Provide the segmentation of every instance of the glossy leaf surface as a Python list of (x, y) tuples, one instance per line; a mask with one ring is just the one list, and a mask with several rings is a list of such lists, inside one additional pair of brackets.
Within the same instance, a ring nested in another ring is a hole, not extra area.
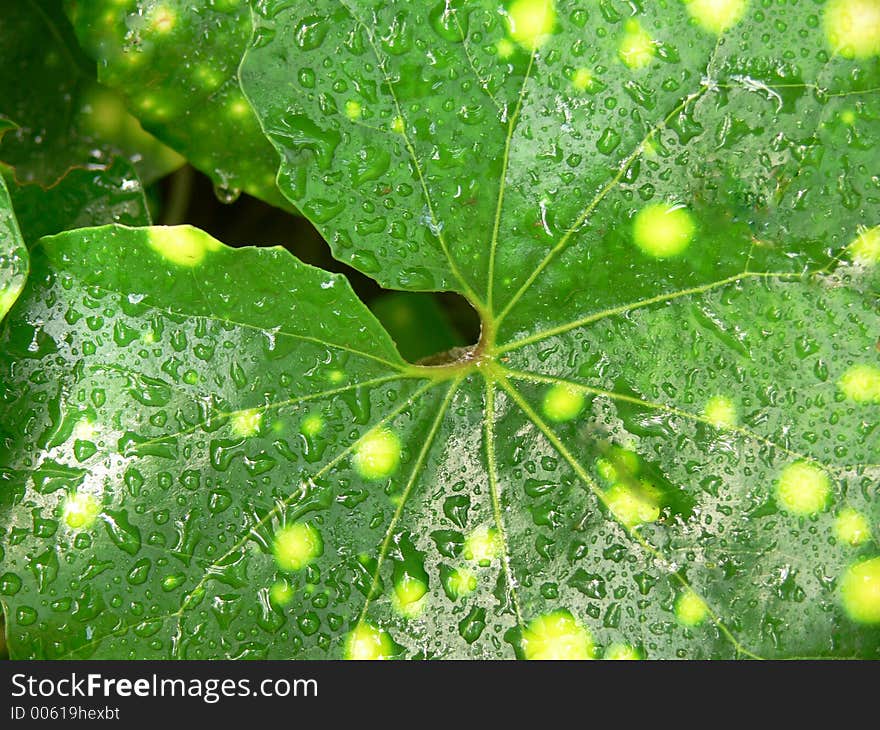
[(278, 206), (291, 207), (274, 186), (279, 157), (261, 133), (256, 117), (240, 89), (236, 72), (252, 33), (249, 3), (236, 0), (201, 0), (197, 2), (133, 0), (121, 3), (115, 0), (71, 0), (65, 4), (84, 48), (97, 60), (99, 81), (127, 96), (130, 108), (148, 130), (179, 152), (214, 181), (220, 199), (234, 200), (242, 190)]
[(874, 143), (880, 131), (880, 40), (862, 20), (878, 9), (874, 0), (833, 0), (827, 4), (658, 2), (635, 12), (629, 3), (440, 2), (429, 10), (410, 2), (269, 2), (258, 3), (257, 37), (241, 71), (244, 88), (283, 159), (282, 190), (322, 230), (337, 255), (389, 286), (411, 290), (452, 289), (469, 297), (484, 322), (481, 343), (443, 367), (409, 366), (344, 282), (275, 250), (231, 250), (191, 229), (95, 228), (42, 240), (26, 293), (7, 320), (0, 343), (4, 552), (0, 591), (8, 611), (12, 655), (66, 657), (628, 658), (877, 657), (880, 652), (880, 506), (880, 370), (877, 266), (880, 246)]

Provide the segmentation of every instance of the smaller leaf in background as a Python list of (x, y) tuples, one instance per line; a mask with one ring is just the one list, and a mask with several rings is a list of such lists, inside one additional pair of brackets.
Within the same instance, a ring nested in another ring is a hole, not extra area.
[(195, 2), (142, 0), (97, 0), (86, 2), (67, 0), (66, 9), (84, 49), (98, 61), (98, 80), (126, 95), (130, 107), (149, 131), (186, 157), (213, 180), (219, 198), (231, 203), (242, 190), (280, 207), (291, 209), (274, 184), (279, 157), (262, 133), (258, 121), (239, 86), (237, 70), (252, 33), (249, 4), (232, 0), (199, 0)]
[(467, 344), (451, 323), (446, 312), (435, 298), (427, 294), (402, 292), (393, 292), (379, 297), (371, 303), (371, 310), (388, 332), (396, 344), (401, 355), (410, 362), (415, 362), (460, 346)]
[(116, 223), (133, 226), (148, 225), (151, 221), (143, 186), (131, 164), (123, 158), (114, 158), (107, 167), (94, 169), (73, 168), (53, 186), (45, 188), (38, 184), (17, 184), (10, 168), (4, 168), (0, 163), (0, 177), (5, 177), (22, 236), (28, 246), (33, 246), (39, 238), (69, 230), (103, 224)]
[(137, 121), (127, 113), (118, 97), (96, 83), (94, 65), (79, 49), (71, 27), (63, 13), (60, 0), (36, 0), (29, 3), (10, 3), (5, 7), (0, 32), (0, 45), (4, 52), (4, 63), (0, 65), (0, 114), (12, 129), (0, 141), (0, 161), (12, 167), (17, 181), (51, 186), (73, 168), (108, 164), (115, 154), (130, 157), (145, 180), (155, 180), (179, 166), (182, 159), (141, 129)]
[(0, 176), (0, 318), (4, 317), (16, 300), (22, 289), (27, 278), (29, 262), (27, 250), (22, 239), (12, 208), (8, 190)]

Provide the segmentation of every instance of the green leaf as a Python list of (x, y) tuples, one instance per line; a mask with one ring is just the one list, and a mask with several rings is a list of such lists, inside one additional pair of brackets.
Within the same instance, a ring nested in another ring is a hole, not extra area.
[(7, 178), (12, 204), (25, 242), (32, 247), (41, 237), (73, 229), (111, 223), (130, 225), (147, 225), (151, 222), (143, 187), (132, 165), (122, 158), (116, 157), (104, 168), (73, 168), (52, 186), (47, 189), (36, 183), (18, 185), (10, 173)]
[(221, 199), (232, 200), (243, 190), (272, 204), (290, 209), (290, 205), (279, 193), (274, 182), (279, 158), (262, 134), (257, 119), (239, 87), (237, 69), (252, 32), (249, 4), (235, 0), (201, 0), (197, 2), (138, 0), (102, 0), (83, 2), (67, 0), (66, 7), (83, 47), (98, 61), (98, 80), (125, 95), (131, 110), (151, 133), (182, 154), (196, 167), (211, 177)]
[(872, 146), (880, 133), (880, 40), (872, 24), (838, 22), (875, 7), (872, 0), (835, 0), (806, 10), (801, 3), (615, 2), (437, 2), (270, 2), (260, 3), (255, 44), (242, 65), (243, 86), (283, 159), (281, 189), (320, 228), (337, 255), (389, 286), (411, 290), (451, 289), (467, 296), (483, 318), (481, 342), (441, 367), (410, 366), (341, 278), (305, 266), (279, 250), (229, 249), (193, 229), (95, 228), (44, 239), (33, 258), (34, 273), (0, 336), (0, 513), (4, 525), (1, 585), (12, 657), (590, 658), (880, 657), (880, 505), (880, 370), (877, 266), (880, 216)]
[(0, 139), (0, 161), (14, 168), (16, 179), (22, 183), (39, 183), (48, 188), (63, 177), (70, 168), (107, 166), (116, 154), (134, 158), (139, 171), (147, 181), (154, 180), (180, 165), (180, 158), (143, 131), (135, 120), (124, 111), (118, 97), (96, 84), (94, 65), (80, 51), (72, 30), (61, 8), (61, 0), (28, 0), (10, 4), (3, 12), (0, 40), (4, 53), (4, 62), (0, 68), (0, 114), (13, 129)]
[(17, 224), (7, 188), (0, 175), (0, 320), (3, 319), (18, 297), (23, 287), (28, 274), (29, 260), (28, 253)]

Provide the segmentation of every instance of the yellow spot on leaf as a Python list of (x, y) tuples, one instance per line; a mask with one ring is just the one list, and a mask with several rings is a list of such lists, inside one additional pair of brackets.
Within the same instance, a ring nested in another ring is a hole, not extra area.
[(198, 66), (193, 74), (202, 86), (212, 89), (217, 87), (222, 83), (223, 79), (221, 74), (209, 64), (205, 63)]
[(674, 609), (677, 620), (684, 625), (693, 627), (700, 624), (705, 620), (709, 613), (708, 608), (704, 601), (695, 593), (691, 590), (686, 590), (680, 594), (676, 599)]
[(840, 580), (840, 596), (844, 609), (851, 619), (859, 623), (872, 624), (880, 623), (880, 557), (871, 558), (849, 566)]
[(403, 134), (405, 130), (405, 123), (403, 117), (398, 116), (393, 119), (391, 127), (394, 132), (398, 134)]
[(249, 116), (250, 108), (247, 102), (244, 98), (234, 98), (229, 104), (229, 111), (232, 116), (238, 118), (243, 118)]
[(150, 28), (161, 34), (166, 34), (172, 31), (176, 24), (177, 17), (175, 11), (166, 5), (157, 5), (150, 14), (149, 19)]
[(856, 364), (849, 368), (842, 376), (838, 382), (839, 387), (846, 397), (859, 403), (875, 403), (880, 404), (880, 367), (868, 364)]
[(871, 537), (871, 531), (869, 523), (866, 517), (862, 513), (852, 508), (848, 507), (841, 510), (834, 522), (834, 533), (836, 538), (840, 541), (855, 547), (864, 543)]
[(473, 573), (466, 569), (457, 569), (448, 577), (447, 584), (450, 591), (457, 597), (462, 597), (476, 590), (477, 586), (477, 578)]
[(394, 652), (394, 647), (389, 635), (385, 632), (367, 623), (361, 623), (351, 632), (346, 643), (345, 652), (345, 660), (381, 660), (391, 658)]
[(294, 595), (294, 591), (291, 585), (285, 581), (277, 581), (269, 588), (269, 598), (272, 604), (276, 606), (281, 607), (288, 605), (293, 599)]
[(465, 559), (474, 561), (483, 566), (487, 566), (502, 553), (502, 545), (500, 536), (496, 529), (481, 526), (468, 535), (464, 542), (463, 555)]
[(635, 647), (624, 644), (613, 644), (606, 649), (603, 659), (608, 660), (640, 660), (643, 658), (640, 651)]
[(343, 381), (345, 376), (344, 372), (339, 370), (330, 370), (327, 376), (331, 383), (337, 384)]
[(402, 579), (395, 584), (392, 599), (392, 605), (398, 613), (407, 618), (413, 618), (421, 613), (424, 605), (428, 587), (424, 582), (418, 578), (405, 574)]
[(833, 51), (847, 58), (866, 58), (880, 54), (880, 0), (830, 0), (825, 7), (823, 21), (826, 38)]
[(222, 248), (220, 242), (200, 230), (187, 226), (155, 226), (147, 230), (148, 243), (154, 250), (171, 263), (181, 266), (192, 267), (196, 266), (203, 261), (208, 252), (216, 251)]
[(503, 60), (510, 58), (514, 53), (516, 49), (515, 44), (506, 38), (502, 38), (496, 44), (496, 51), (499, 57)]
[(77, 422), (72, 432), (72, 438), (79, 440), (92, 440), (96, 435), (97, 429), (94, 423), (87, 418), (83, 418)]
[(529, 660), (588, 660), (594, 657), (594, 647), (592, 637), (588, 629), (578, 623), (572, 615), (566, 611), (558, 611), (533, 619), (523, 631), (522, 638), (522, 648), (525, 658)]
[(319, 414), (313, 413), (308, 415), (302, 420), (301, 427), (301, 432), (307, 436), (316, 436), (324, 429), (324, 419)]
[(632, 18), (626, 22), (624, 35), (618, 48), (618, 55), (625, 65), (634, 70), (642, 69), (648, 66), (654, 58), (656, 51), (654, 42), (649, 33), (643, 29), (638, 20)]
[(656, 522), (660, 515), (658, 496), (655, 489), (643, 482), (637, 488), (621, 483), (613, 485), (605, 494), (606, 503), (609, 509), (620, 522), (628, 529), (644, 523)]
[(714, 427), (719, 429), (730, 428), (736, 426), (738, 420), (737, 411), (735, 406), (731, 399), (721, 395), (717, 395), (709, 399), (706, 404), (704, 411), (704, 416), (710, 423)]
[(873, 228), (861, 231), (853, 242), (849, 245), (849, 251), (855, 263), (864, 266), (872, 266), (880, 263), (880, 225)]
[(399, 439), (395, 433), (387, 429), (379, 428), (368, 433), (360, 440), (355, 448), (353, 460), (354, 466), (357, 471), (364, 479), (373, 480), (379, 480), (387, 477), (394, 473), (399, 465), (401, 454), (401, 445)]
[(553, 32), (556, 20), (555, 0), (514, 0), (507, 10), (507, 19), (509, 35), (514, 41), (529, 50), (537, 48), (544, 43), (549, 35)]
[(318, 530), (306, 523), (297, 523), (280, 528), (276, 533), (273, 543), (273, 553), (277, 564), (282, 570), (293, 571), (302, 569), (323, 553), (323, 542)]
[(594, 78), (591, 70), (586, 68), (578, 68), (572, 76), (571, 82), (575, 89), (582, 91), (588, 90), (592, 87)]
[(830, 483), (828, 477), (819, 467), (804, 461), (799, 461), (785, 467), (778, 480), (776, 488), (776, 497), (779, 504), (785, 511), (798, 515), (809, 515), (817, 513), (825, 509), (830, 495)]
[(549, 421), (562, 422), (570, 420), (578, 416), (583, 409), (585, 402), (584, 396), (580, 389), (569, 385), (560, 384), (552, 386), (546, 393), (542, 403), (542, 411)]
[(644, 253), (657, 258), (668, 258), (682, 253), (692, 241), (696, 228), (693, 218), (683, 206), (660, 203), (653, 203), (644, 207), (636, 214), (633, 225), (634, 242)]
[(748, 4), (747, 0), (684, 0), (688, 12), (697, 22), (703, 28), (708, 31), (719, 35), (733, 26), (742, 19)]
[(231, 423), (232, 430), (238, 435), (242, 437), (251, 437), (257, 434), (260, 430), (262, 419), (262, 414), (260, 410), (256, 409), (249, 409), (237, 412), (232, 418)]
[(65, 523), (72, 529), (87, 529), (92, 526), (100, 512), (100, 505), (94, 497), (86, 493), (76, 492), (67, 497), (64, 503), (63, 512), (63, 518)]
[(345, 113), (348, 118), (352, 120), (358, 120), (362, 115), (362, 105), (358, 102), (354, 100), (348, 100), (345, 105)]

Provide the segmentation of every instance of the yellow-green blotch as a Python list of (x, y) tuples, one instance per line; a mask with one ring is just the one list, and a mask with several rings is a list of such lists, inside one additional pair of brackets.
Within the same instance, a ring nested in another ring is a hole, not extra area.
[(63, 512), (63, 518), (65, 523), (72, 529), (87, 529), (92, 526), (100, 512), (100, 506), (97, 500), (93, 496), (86, 493), (76, 492), (67, 497), (64, 503)]
[(324, 419), (319, 414), (313, 413), (302, 419), (301, 426), (301, 432), (307, 436), (315, 436), (321, 433), (324, 427)]
[(676, 599), (674, 609), (677, 620), (684, 625), (693, 627), (702, 623), (707, 617), (709, 612), (708, 607), (705, 603), (697, 594), (690, 590), (686, 590), (680, 594)]
[(345, 660), (381, 660), (390, 658), (394, 652), (394, 646), (389, 635), (385, 632), (367, 623), (361, 623), (350, 633), (345, 646)]
[(499, 57), (503, 60), (510, 58), (514, 53), (516, 49), (515, 44), (506, 38), (501, 38), (496, 44), (496, 51)]
[(249, 115), (250, 108), (246, 100), (242, 96), (231, 100), (228, 106), (231, 115), (236, 118), (243, 118)]
[(708, 31), (719, 35), (740, 21), (744, 14), (748, 4), (747, 0), (684, 0), (688, 12), (697, 22), (703, 28)]
[(248, 410), (238, 411), (232, 416), (231, 423), (232, 430), (238, 435), (242, 437), (251, 437), (257, 434), (260, 430), (262, 419), (262, 412), (258, 409), (246, 409)]
[(521, 644), (524, 656), (529, 660), (585, 660), (592, 659), (594, 655), (594, 646), (591, 634), (588, 629), (578, 623), (572, 615), (566, 611), (558, 611), (532, 619), (523, 631)]
[(839, 588), (841, 600), (844, 609), (851, 619), (859, 623), (872, 624), (880, 623), (880, 556), (857, 563), (848, 567), (841, 579)]
[(875, 227), (861, 231), (856, 238), (849, 246), (849, 251), (855, 263), (864, 266), (872, 266), (880, 263), (880, 225)]
[(836, 538), (841, 541), (855, 547), (863, 543), (869, 539), (871, 535), (871, 531), (869, 523), (865, 515), (850, 507), (846, 507), (840, 511), (835, 520), (834, 525), (834, 533)]
[(448, 589), (457, 597), (462, 597), (476, 590), (478, 582), (476, 577), (473, 573), (466, 569), (458, 569), (449, 575), (447, 582)]
[(613, 644), (606, 649), (603, 659), (608, 660), (640, 660), (643, 658), (640, 651), (635, 647), (624, 644)]
[(165, 5), (157, 5), (149, 15), (149, 23), (151, 29), (161, 34), (169, 33), (176, 26), (177, 16), (173, 9)]
[(694, 221), (686, 209), (679, 205), (671, 205), (663, 203), (653, 203), (644, 207), (636, 214), (633, 224), (633, 237), (636, 244), (644, 253), (657, 258), (668, 258), (682, 253), (692, 241), (696, 228)]
[(736, 407), (731, 399), (721, 395), (717, 395), (708, 400), (704, 409), (704, 416), (713, 427), (720, 429), (736, 426), (738, 418)]
[(354, 100), (348, 100), (345, 105), (345, 113), (348, 118), (352, 120), (356, 120), (360, 118), (362, 114), (362, 105), (358, 102)]
[(181, 266), (193, 267), (201, 263), (208, 252), (219, 250), (223, 246), (220, 242), (203, 232), (190, 226), (155, 226), (147, 230), (147, 241), (154, 250), (171, 263)]
[(413, 618), (422, 612), (428, 587), (423, 580), (409, 575), (404, 575), (402, 579), (395, 584), (392, 599), (392, 605), (398, 613), (407, 618)]
[(317, 529), (306, 523), (295, 523), (281, 528), (276, 532), (273, 544), (273, 553), (277, 564), (282, 570), (293, 571), (302, 569), (323, 553), (323, 542), (320, 534)]
[(79, 440), (90, 440), (96, 437), (97, 429), (95, 424), (87, 418), (82, 418), (75, 425), (72, 432), (72, 438)]
[(485, 567), (502, 553), (502, 545), (500, 535), (496, 529), (482, 526), (476, 529), (466, 537), (463, 549), (463, 555), (465, 559), (474, 561)]
[(583, 409), (586, 400), (581, 390), (569, 385), (559, 384), (551, 387), (545, 394), (542, 404), (542, 410), (547, 419), (556, 422), (562, 422), (570, 420), (578, 416)]
[(530, 50), (541, 46), (553, 31), (556, 21), (555, 0), (514, 0), (507, 10), (507, 21), (509, 34), (512, 39), (522, 46)]
[(630, 69), (637, 70), (647, 67), (654, 58), (656, 51), (654, 42), (649, 33), (643, 29), (638, 20), (631, 19), (626, 22), (625, 31), (618, 48), (619, 57)]
[(403, 134), (405, 130), (405, 124), (404, 119), (400, 116), (398, 116), (393, 119), (391, 126), (392, 131), (399, 134)]
[(277, 581), (269, 588), (269, 598), (271, 603), (276, 606), (283, 607), (290, 603), (293, 599), (294, 595), (294, 591), (291, 585), (285, 581)]
[(368, 433), (360, 440), (355, 448), (353, 462), (356, 470), (364, 479), (375, 480), (386, 478), (395, 472), (400, 462), (401, 452), (401, 442), (395, 433), (387, 429), (379, 428)]
[(575, 89), (582, 91), (590, 89), (593, 85), (594, 77), (592, 71), (586, 68), (579, 68), (572, 74), (571, 82)]
[(834, 52), (848, 58), (866, 58), (880, 54), (880, 0), (830, 0), (825, 7), (823, 18), (823, 25), (827, 41)]
[(839, 387), (846, 397), (860, 403), (880, 403), (880, 367), (868, 364), (856, 364), (849, 368), (842, 376), (838, 382)]
[(779, 504), (785, 511), (798, 515), (808, 515), (817, 513), (825, 509), (830, 495), (830, 483), (828, 477), (819, 467), (804, 461), (799, 461), (785, 467), (779, 477), (776, 488), (776, 497)]
[(334, 370), (329, 371), (327, 376), (330, 382), (335, 384), (339, 383), (343, 381), (345, 377), (344, 371), (334, 369)]
[(622, 483), (617, 483), (605, 492), (606, 505), (624, 527), (631, 528), (642, 524), (656, 521), (660, 515), (660, 510), (656, 490), (644, 483), (637, 489)]

